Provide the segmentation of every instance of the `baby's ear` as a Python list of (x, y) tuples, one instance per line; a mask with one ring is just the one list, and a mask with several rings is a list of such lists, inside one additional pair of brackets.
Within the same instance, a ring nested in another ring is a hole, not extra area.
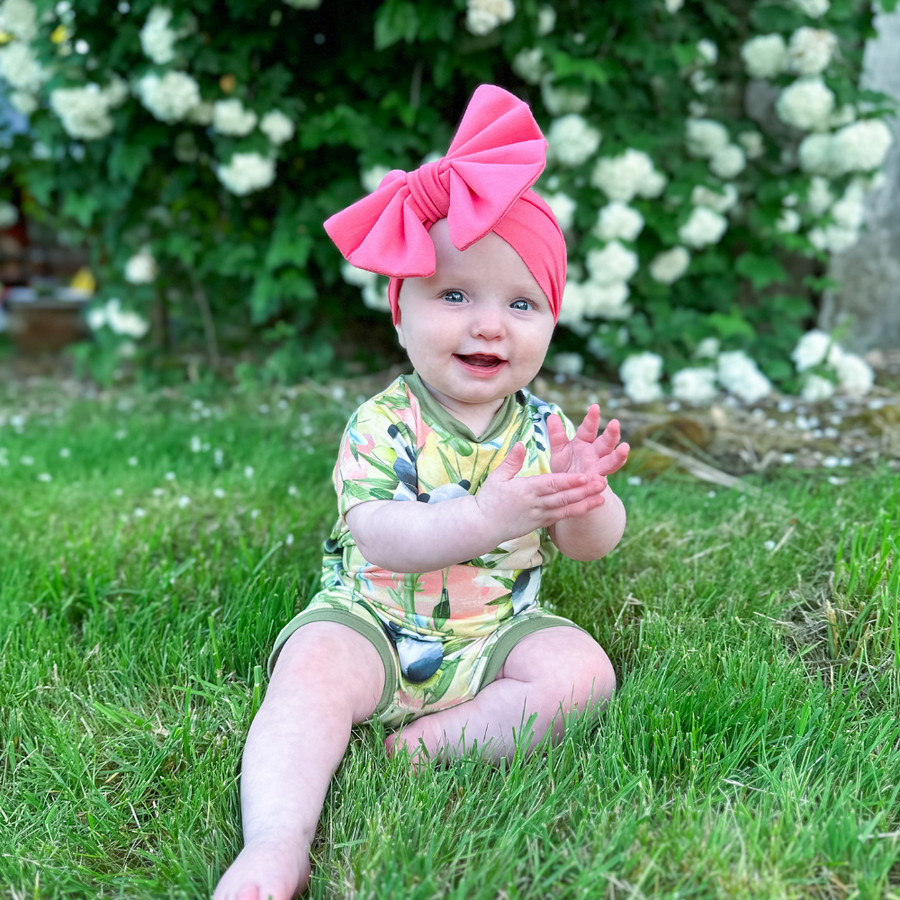
[(395, 326), (395, 328), (400, 346), (404, 349), (406, 349), (405, 341), (403, 335), (402, 324), (398, 322)]

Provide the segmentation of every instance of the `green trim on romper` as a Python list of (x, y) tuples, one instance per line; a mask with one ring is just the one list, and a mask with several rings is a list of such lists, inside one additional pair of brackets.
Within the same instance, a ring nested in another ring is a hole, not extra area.
[(513, 621), (490, 650), (481, 681), (478, 686), (476, 694), (497, 678), (509, 654), (522, 639), (532, 633), (552, 627), (568, 626), (573, 627), (588, 634), (586, 630), (568, 619), (550, 614), (546, 614), (540, 617), (528, 618), (517, 622)]
[(394, 654), (390, 641), (380, 624), (368, 623), (355, 614), (339, 608), (319, 608), (300, 612), (286, 624), (277, 637), (267, 665), (269, 677), (272, 675), (278, 656), (289, 638), (304, 625), (316, 622), (329, 622), (347, 626), (369, 640), (380, 655), (385, 673), (385, 685), (380, 699), (372, 715), (373, 719), (388, 707), (399, 687)]
[(417, 372), (412, 374), (401, 376), (406, 385), (418, 400), (425, 417), (442, 426), (446, 431), (474, 444), (483, 444), (496, 438), (505, 432), (512, 422), (517, 409), (520, 405), (515, 394), (507, 395), (488, 427), (482, 434), (477, 436), (463, 423), (457, 419), (437, 401), (422, 381)]

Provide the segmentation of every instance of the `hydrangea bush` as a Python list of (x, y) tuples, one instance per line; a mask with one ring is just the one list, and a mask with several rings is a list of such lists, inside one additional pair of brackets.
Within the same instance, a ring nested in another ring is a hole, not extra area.
[(393, 0), (351, 9), (337, 0), (128, 2), (1, 0), (0, 70), (14, 105), (30, 117), (31, 134), (14, 138), (2, 162), (29, 193), (33, 210), (78, 231), (93, 249), (100, 285), (98, 309), (125, 303), (153, 322), (158, 339), (204, 339), (210, 354), (251, 326), (290, 346), (273, 355), (273, 372), (287, 378), (323, 368), (335, 346), (363, 347), (388, 324), (376, 322), (387, 306), (385, 280), (345, 265), (320, 228), (325, 217), (375, 187), (390, 167), (413, 168), (445, 149), (467, 99), (482, 81), (502, 84), (529, 102), (549, 141), (548, 166), (537, 187), (560, 218), (569, 246), (570, 272), (556, 344), (559, 371), (581, 371), (577, 353), (620, 375), (631, 398), (646, 403), (669, 393), (686, 402), (707, 402), (720, 388), (753, 403), (777, 386), (817, 398), (836, 386), (859, 393), (868, 388), (858, 360), (831, 340), (816, 363), (809, 364), (808, 335), (829, 254), (848, 248), (861, 234), (865, 194), (879, 187), (879, 170), (890, 144), (888, 98), (859, 87), (863, 44), (873, 33), (873, 6), (859, 0), (761, 0), (745, 3), (613, 0), (601, 5), (540, 0)]

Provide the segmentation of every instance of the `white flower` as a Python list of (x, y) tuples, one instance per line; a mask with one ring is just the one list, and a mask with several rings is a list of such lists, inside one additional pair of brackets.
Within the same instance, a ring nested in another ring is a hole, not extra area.
[(840, 253), (852, 247), (859, 240), (859, 231), (855, 229), (848, 229), (836, 224), (831, 224), (823, 228), (814, 228), (807, 235), (810, 241), (816, 249), (833, 253)]
[(584, 294), (583, 285), (570, 278), (565, 284), (559, 319), (560, 323), (574, 330), (583, 325), (584, 311)]
[(375, 165), (361, 173), (361, 182), (364, 188), (368, 193), (372, 193), (377, 189), (384, 178), (391, 170), (387, 166), (381, 165)]
[(632, 306), (626, 302), (630, 295), (630, 289), (626, 281), (618, 281), (610, 283), (603, 283), (593, 279), (589, 279), (580, 285), (582, 307), (581, 312), (583, 316), (593, 318), (600, 317), (613, 320), (626, 318), (632, 313)]
[(868, 171), (878, 168), (884, 161), (893, 139), (889, 126), (882, 119), (865, 119), (843, 127), (835, 133), (833, 138), (832, 153), (836, 167), (840, 173), (856, 171)]
[(718, 60), (718, 47), (713, 41), (703, 38), (697, 42), (696, 48), (703, 60), (710, 65), (715, 65)]
[(515, 15), (515, 7), (512, 0), (467, 0), (466, 28), (474, 35), (486, 35), (500, 25), (511, 21)]
[(785, 233), (796, 233), (800, 228), (802, 221), (800, 214), (796, 210), (789, 208), (783, 208), (780, 216), (775, 224), (775, 228), (778, 232)]
[(82, 87), (54, 89), (50, 95), (50, 106), (60, 119), (63, 127), (69, 136), (81, 140), (96, 140), (107, 136), (113, 131), (113, 122), (109, 114), (110, 109), (122, 103), (127, 95), (123, 95), (120, 84), (117, 76), (110, 88), (102, 89), (95, 82)]
[(741, 54), (747, 72), (752, 78), (769, 79), (773, 78), (785, 71), (788, 61), (788, 51), (783, 37), (779, 34), (758, 35), (747, 41), (742, 48)]
[(6, 200), (0, 200), (0, 231), (15, 225), (18, 220), (19, 216), (17, 208)]
[(871, 387), (874, 380), (874, 375), (871, 369), (863, 359), (857, 355), (846, 351), (838, 343), (832, 343), (827, 353), (827, 362), (834, 370), (838, 377), (841, 388), (852, 394), (865, 394)]
[(838, 44), (836, 36), (827, 30), (802, 27), (793, 32), (788, 49), (790, 71), (796, 74), (806, 76), (818, 75), (826, 69)]
[(191, 76), (183, 72), (169, 71), (162, 78), (154, 73), (148, 73), (138, 81), (137, 90), (142, 104), (158, 120), (169, 123), (183, 120), (200, 102), (200, 93), (198, 84)]
[(690, 254), (684, 247), (676, 246), (657, 255), (650, 264), (649, 273), (655, 281), (665, 284), (672, 284), (683, 276), (687, 269), (690, 262)]
[(806, 172), (815, 173), (819, 175), (836, 175), (840, 173), (836, 170), (834, 155), (834, 137), (830, 134), (810, 134), (803, 139), (798, 148), (798, 159), (801, 169)]
[(662, 371), (662, 357), (649, 351), (628, 356), (621, 366), (619, 372), (621, 379), (625, 382), (638, 380), (651, 381), (659, 381)]
[(295, 126), (292, 120), (279, 110), (272, 110), (264, 115), (260, 123), (260, 129), (268, 138), (273, 145), (279, 146), (292, 139), (295, 133)]
[(557, 373), (570, 376), (578, 376), (583, 369), (584, 363), (584, 358), (578, 353), (570, 352), (568, 353), (557, 353), (552, 357), (552, 361), (550, 365), (551, 370)]
[(679, 228), (678, 233), (680, 240), (684, 243), (695, 248), (701, 248), (710, 244), (718, 243), (728, 226), (727, 219), (720, 214), (706, 207), (698, 206), (693, 209), (687, 222)]
[(178, 498), (177, 503), (178, 508), (183, 509), (191, 504), (191, 500), (187, 495), (183, 495)]
[(685, 368), (676, 373), (672, 379), (673, 396), (678, 400), (696, 405), (705, 405), (711, 402), (715, 397), (717, 392), (715, 371), (710, 368)]
[(688, 153), (693, 156), (703, 158), (710, 158), (728, 146), (730, 141), (727, 129), (721, 124), (713, 120), (708, 119), (688, 118), (686, 122), (686, 145)]
[(218, 499), (223, 499), (226, 495), (225, 490), (219, 487), (213, 488), (213, 496)]
[(295, 9), (316, 9), (320, 7), (322, 0), (283, 0), (285, 4), (290, 6)]
[(746, 158), (743, 150), (737, 144), (730, 144), (716, 152), (711, 158), (709, 165), (711, 172), (724, 180), (733, 179), (746, 168)]
[(802, 399), (808, 402), (817, 402), (826, 400), (833, 396), (835, 387), (833, 382), (822, 376), (810, 374), (806, 379), (801, 392)]
[(673, 14), (679, 11), (682, 7), (684, 3), (684, 0), (664, 0), (664, 4), (668, 12)]
[(634, 241), (644, 228), (644, 219), (639, 211), (619, 201), (614, 201), (600, 210), (594, 231), (595, 235), (605, 241), (619, 240)]
[(135, 338), (142, 338), (149, 330), (149, 323), (136, 312), (121, 309), (120, 302), (117, 298), (113, 298), (107, 302), (105, 309), (105, 322), (114, 333)]
[(29, 117), (40, 107), (36, 96), (26, 91), (12, 91), (9, 96), (10, 103), (18, 112), (27, 117)]
[(835, 357), (833, 364), (842, 390), (851, 395), (860, 396), (868, 393), (874, 383), (874, 373), (871, 367), (858, 355), (841, 351)]
[(341, 264), (340, 269), (343, 280), (347, 283), (361, 288), (373, 283), (378, 279), (376, 273), (361, 269), (354, 266), (350, 263), (345, 261)]
[(718, 380), (728, 391), (748, 404), (754, 403), (771, 393), (771, 383), (759, 370), (756, 363), (742, 351), (732, 351), (719, 354), (717, 362)]
[(696, 206), (704, 206), (722, 214), (729, 212), (736, 204), (738, 200), (738, 192), (733, 184), (724, 184), (722, 188), (723, 194), (705, 185), (697, 185), (692, 189), (691, 202)]
[(537, 32), (539, 36), (545, 36), (551, 33), (555, 27), (557, 15), (555, 9), (549, 5), (542, 5), (538, 11), (538, 19)]
[(775, 104), (776, 115), (784, 123), (805, 131), (818, 131), (826, 129), (834, 109), (835, 97), (831, 90), (826, 86), (820, 77), (805, 77), (798, 79), (782, 91)]
[(803, 335), (792, 352), (791, 357), (798, 371), (804, 371), (820, 364), (825, 360), (832, 341), (830, 334), (818, 329), (812, 329)]
[(264, 157), (254, 152), (233, 154), (228, 163), (217, 168), (216, 173), (220, 181), (230, 193), (240, 196), (244, 196), (250, 193), (270, 186), (275, 181), (275, 160), (269, 157)]
[(850, 182), (843, 196), (831, 207), (831, 214), (836, 224), (841, 227), (850, 230), (858, 230), (862, 227), (865, 216), (865, 191), (862, 185), (857, 182)]
[(52, 476), (48, 473), (42, 473), (37, 476), (37, 480), (43, 482), (47, 483), (52, 481)]
[(636, 273), (639, 264), (637, 254), (626, 248), (617, 241), (612, 241), (601, 250), (590, 250), (587, 254), (585, 262), (592, 279), (600, 284), (607, 285), (628, 280)]
[(737, 141), (743, 148), (748, 159), (756, 159), (762, 156), (765, 152), (765, 148), (762, 134), (758, 131), (750, 130), (739, 133), (737, 137)]
[(201, 439), (196, 435), (191, 437), (190, 442), (190, 448), (193, 453), (198, 453), (202, 451), (202, 447), (203, 445)]
[(817, 175), (810, 178), (810, 187), (807, 196), (807, 204), (813, 215), (820, 216), (827, 212), (835, 201), (834, 194), (830, 191), (829, 182), (826, 178)]
[(554, 120), (547, 134), (547, 139), (551, 156), (564, 166), (576, 166), (581, 164), (594, 154), (600, 145), (602, 138), (601, 132), (587, 123), (583, 117), (576, 113), (571, 113)]
[(0, 73), (14, 89), (36, 95), (45, 81), (49, 78), (49, 74), (40, 65), (28, 44), (20, 41), (16, 41), (0, 47)]
[(665, 177), (655, 169), (649, 156), (642, 151), (630, 148), (619, 156), (601, 158), (597, 163), (591, 175), (591, 183), (605, 192), (611, 200), (629, 203), (636, 194), (646, 198), (659, 196), (666, 184)]
[(630, 355), (620, 367), (619, 374), (623, 382), (626, 395), (635, 402), (640, 403), (651, 402), (662, 397), (662, 392), (658, 382), (662, 372), (662, 358), (657, 354), (648, 352)]
[(715, 82), (703, 69), (698, 69), (691, 73), (688, 80), (694, 90), (699, 94), (705, 94), (710, 92), (715, 86)]
[(175, 30), (170, 27), (173, 13), (169, 8), (154, 6), (151, 10), (140, 33), (140, 42), (143, 53), (154, 62), (159, 65), (165, 65), (172, 62), (175, 57), (174, 46), (175, 42), (188, 34), (193, 30), (194, 24), (192, 20), (179, 30)]
[(390, 304), (387, 287), (387, 282), (381, 279), (366, 285), (362, 289), (362, 298), (365, 305), (370, 308), (380, 312), (390, 312)]
[(693, 356), (697, 359), (714, 359), (719, 355), (720, 343), (718, 339), (714, 337), (708, 337), (701, 340), (694, 352)]
[(253, 466), (247, 465), (244, 469), (244, 476), (249, 479), (253, 478), (255, 474), (255, 470)]
[(215, 101), (213, 108), (213, 129), (221, 134), (232, 136), (245, 136), (255, 127), (258, 120), (257, 114), (251, 110), (245, 109), (241, 100), (237, 98), (228, 98), (230, 99)]
[(541, 93), (543, 104), (552, 116), (561, 116), (565, 114), (584, 112), (590, 102), (590, 95), (575, 88), (563, 86), (553, 86), (552, 78), (548, 76), (541, 80)]
[(26, 44), (30, 42), (37, 36), (38, 28), (36, 7), (30, 0), (5, 0), (0, 6), (0, 31), (7, 31)]
[(806, 15), (812, 18), (818, 18), (827, 13), (830, 8), (830, 0), (793, 0), (794, 6)]
[(526, 82), (534, 85), (538, 84), (546, 73), (546, 66), (543, 61), (543, 50), (537, 48), (525, 48), (519, 51), (512, 60), (511, 66), (514, 72)]
[(155, 280), (157, 273), (157, 265), (153, 256), (148, 250), (144, 249), (128, 259), (125, 268), (125, 280), (133, 284), (144, 284), (151, 283)]
[(558, 222), (561, 229), (566, 230), (573, 228), (574, 215), (577, 205), (577, 201), (569, 195), (562, 192), (558, 192), (551, 194), (541, 194), (541, 195), (550, 208)]

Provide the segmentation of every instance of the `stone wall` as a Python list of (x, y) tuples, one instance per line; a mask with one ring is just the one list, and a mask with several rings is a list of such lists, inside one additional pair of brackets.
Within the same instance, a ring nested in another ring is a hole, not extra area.
[[(860, 352), (876, 349), (900, 348), (900, 118), (894, 117), (890, 122), (894, 135), (894, 143), (885, 162), (886, 181), (883, 188), (868, 197), (866, 213), (866, 229), (858, 243), (847, 251), (834, 257), (829, 274), (841, 283), (841, 288), (825, 296), (820, 316), (820, 326), (829, 331), (846, 322), (850, 330), (841, 340), (847, 348)], [(888, 14), (881, 12), (875, 21), (879, 36), (867, 45), (865, 54), (864, 83), (866, 87), (890, 94), (900, 102), (900, 11)]]

